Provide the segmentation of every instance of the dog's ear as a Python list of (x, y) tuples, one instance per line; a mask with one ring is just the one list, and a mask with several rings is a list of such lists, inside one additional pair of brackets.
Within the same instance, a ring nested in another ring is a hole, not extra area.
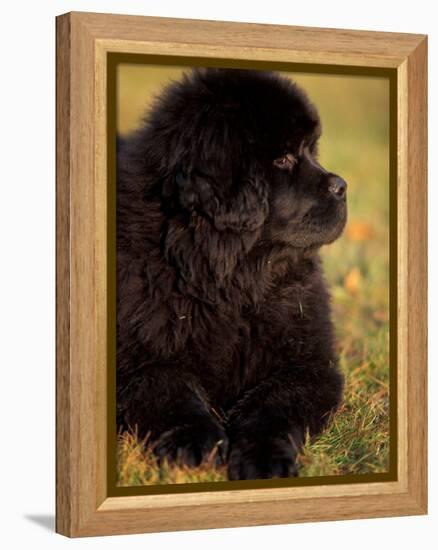
[(204, 212), (207, 216), (211, 217), (218, 205), (218, 201), (213, 189), (213, 182), (206, 176), (192, 170), (185, 169), (180, 165), (176, 168), (175, 180), (179, 202), (183, 209), (190, 212), (196, 211), (200, 212)]
[(189, 172), (179, 167), (175, 175), (175, 180), (180, 204), (182, 208), (190, 212), (196, 212), (207, 217), (215, 228), (219, 231), (231, 230), (236, 232), (247, 231), (254, 231), (263, 225), (268, 213), (268, 206), (267, 187), (263, 179), (255, 175), (244, 178), (240, 181), (230, 184), (229, 179), (225, 175), (222, 180), (196, 171)]
[(267, 186), (262, 178), (250, 177), (243, 181), (241, 187), (231, 193), (226, 201), (219, 203), (214, 216), (214, 225), (219, 230), (231, 230), (237, 232), (247, 231), (253, 232), (260, 228), (264, 223), (268, 215), (268, 201)]
[(180, 164), (173, 179), (177, 197), (174, 211), (179, 214), (182, 210), (189, 214), (188, 220), (178, 215), (170, 217), (165, 241), (166, 253), (180, 273), (184, 281), (203, 295), (214, 301), (217, 293), (232, 274), (240, 258), (250, 250), (260, 235), (260, 230), (268, 214), (268, 200), (265, 182), (260, 178), (255, 177), (242, 180), (235, 190), (230, 189), (229, 181), (215, 179), (211, 176), (198, 171), (185, 169)]

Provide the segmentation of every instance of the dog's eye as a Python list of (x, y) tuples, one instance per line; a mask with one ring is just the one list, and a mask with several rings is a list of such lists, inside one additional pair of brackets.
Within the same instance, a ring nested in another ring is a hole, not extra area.
[(296, 161), (295, 157), (290, 153), (288, 153), (274, 160), (273, 164), (277, 167), (281, 169), (285, 169), (290, 170), (292, 169), (296, 162)]

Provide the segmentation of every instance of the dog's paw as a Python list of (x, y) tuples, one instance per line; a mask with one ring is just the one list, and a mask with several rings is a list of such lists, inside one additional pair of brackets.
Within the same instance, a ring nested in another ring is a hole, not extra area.
[(277, 478), (294, 477), (298, 476), (298, 468), (296, 462), (297, 448), (293, 441), (289, 438), (276, 437), (268, 439), (264, 441), (253, 441), (245, 438), (237, 440), (231, 447), (228, 462), (228, 478), (231, 480), (244, 480)]
[(158, 458), (161, 463), (165, 460), (179, 464), (194, 467), (200, 464), (204, 461), (211, 461), (214, 465), (219, 466), (224, 464), (227, 451), (228, 442), (225, 433), (220, 426), (218, 426), (213, 423), (197, 423), (179, 426), (165, 432), (161, 436), (154, 447), (154, 453)]

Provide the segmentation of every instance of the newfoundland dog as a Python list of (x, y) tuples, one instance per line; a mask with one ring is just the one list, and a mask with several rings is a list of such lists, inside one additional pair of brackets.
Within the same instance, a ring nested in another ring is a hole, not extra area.
[(317, 145), (321, 130), (318, 114), (303, 92), (288, 79), (271, 72), (230, 69), (195, 69), (169, 85), (155, 102), (141, 129), (117, 143), (117, 419), (120, 430), (135, 426), (140, 437), (148, 436), (157, 458), (193, 466), (198, 465), (217, 448), (216, 460), (227, 465), (230, 480), (297, 476), (297, 459), (307, 435), (314, 436), (321, 432), (342, 398), (343, 378), (338, 369), (328, 295), (318, 254), (318, 248), (339, 238), (346, 221), (346, 182), (321, 166), (317, 159)]

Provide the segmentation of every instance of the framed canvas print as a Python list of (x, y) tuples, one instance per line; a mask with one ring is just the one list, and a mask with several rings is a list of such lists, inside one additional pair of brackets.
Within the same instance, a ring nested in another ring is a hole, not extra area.
[(70, 13), (57, 17), (57, 531), (67, 537), (420, 514), (427, 511), (426, 356), (427, 38), (419, 35), (80, 13)]

